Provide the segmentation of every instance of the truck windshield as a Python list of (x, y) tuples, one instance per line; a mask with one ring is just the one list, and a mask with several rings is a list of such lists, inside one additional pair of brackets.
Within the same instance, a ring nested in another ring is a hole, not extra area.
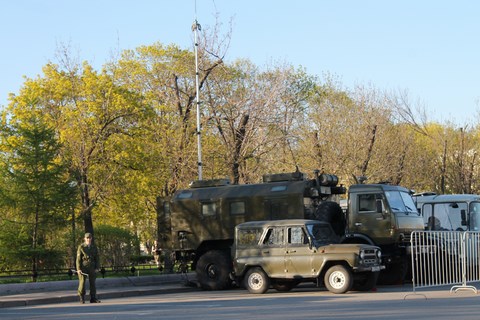
[(334, 232), (330, 225), (326, 224), (307, 224), (307, 229), (309, 234), (314, 242), (315, 246), (320, 246), (340, 242), (337, 236)]
[(471, 202), (470, 205), (470, 230), (473, 231), (480, 231), (480, 202)]
[(415, 205), (411, 195), (406, 192), (396, 191), (386, 191), (385, 193), (388, 202), (392, 211), (397, 212), (418, 213)]

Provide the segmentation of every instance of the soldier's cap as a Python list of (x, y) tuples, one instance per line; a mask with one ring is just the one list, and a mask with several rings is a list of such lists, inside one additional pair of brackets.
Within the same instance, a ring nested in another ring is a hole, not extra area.
[(90, 233), (85, 233), (85, 238), (92, 238), (92, 234)]

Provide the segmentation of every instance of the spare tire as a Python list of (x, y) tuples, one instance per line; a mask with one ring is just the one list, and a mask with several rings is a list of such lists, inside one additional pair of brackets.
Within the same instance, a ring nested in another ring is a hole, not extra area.
[(339, 236), (343, 236), (345, 233), (346, 223), (345, 216), (341, 207), (337, 202), (329, 201), (322, 201), (317, 207), (314, 214), (314, 218), (317, 220), (327, 222), (331, 225), (335, 233)]

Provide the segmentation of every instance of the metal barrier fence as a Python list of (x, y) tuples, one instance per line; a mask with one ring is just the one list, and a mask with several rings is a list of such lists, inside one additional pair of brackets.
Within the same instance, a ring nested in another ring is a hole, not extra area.
[(468, 283), (480, 282), (480, 258), (479, 254), (480, 244), (480, 232), (442, 231), (415, 231), (412, 235), (411, 240), (412, 272), (413, 292), (417, 289), (438, 286), (453, 285), (449, 291), (467, 290), (471, 290), (477, 293), (476, 287)]
[[(42, 279), (47, 279), (47, 281), (55, 280), (72, 279), (75, 277), (75, 268), (58, 268), (56, 269), (38, 269), (36, 273), (32, 273), (32, 270), (6, 270), (0, 271), (0, 283), (31, 282), (42, 281)], [(105, 275), (116, 275), (124, 273), (132, 275), (140, 275), (140, 273), (151, 271), (161, 272), (156, 264), (149, 263), (151, 264), (134, 264), (122, 266), (118, 266), (102, 267), (98, 276), (105, 277)]]

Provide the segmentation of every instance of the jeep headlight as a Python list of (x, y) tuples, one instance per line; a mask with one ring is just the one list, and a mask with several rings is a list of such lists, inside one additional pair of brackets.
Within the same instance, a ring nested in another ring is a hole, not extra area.
[(363, 250), (359, 253), (361, 254), (359, 255), (362, 260), (365, 258), (365, 253)]
[(381, 259), (382, 254), (381, 251), (382, 250), (377, 250), (376, 255), (378, 259)]

